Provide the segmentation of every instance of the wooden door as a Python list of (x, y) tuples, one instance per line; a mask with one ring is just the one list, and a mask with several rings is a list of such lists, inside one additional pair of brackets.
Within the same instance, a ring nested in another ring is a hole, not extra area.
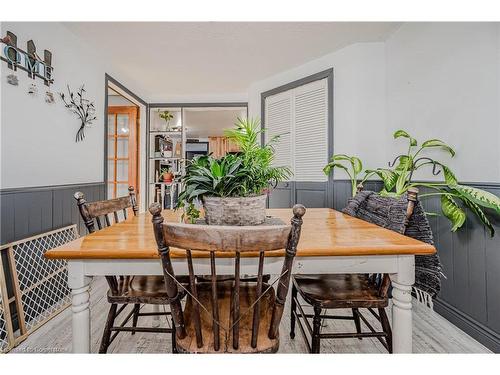
[(128, 195), (128, 187), (132, 185), (139, 196), (139, 173), (138, 150), (139, 145), (138, 116), (138, 108), (134, 106), (110, 106), (108, 109), (108, 172), (107, 180), (108, 192), (108, 199), (124, 196)]

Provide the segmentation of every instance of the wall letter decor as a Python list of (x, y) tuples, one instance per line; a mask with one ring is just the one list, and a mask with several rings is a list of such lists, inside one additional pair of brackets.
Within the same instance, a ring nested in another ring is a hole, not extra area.
[(51, 66), (52, 58), (52, 54), (49, 50), (44, 50), (44, 57), (43, 61), (37, 54), (35, 45), (32, 39), (27, 42), (27, 52), (17, 47), (17, 36), (13, 33), (7, 30), (7, 36), (0, 39), (0, 42), (5, 44), (0, 57), (1, 60), (7, 62), (8, 68), (16, 71), (18, 68), (27, 72), (29, 77), (33, 79), (37, 77), (43, 79), (46, 86), (50, 86), (54, 81), (52, 77), (53, 67)]

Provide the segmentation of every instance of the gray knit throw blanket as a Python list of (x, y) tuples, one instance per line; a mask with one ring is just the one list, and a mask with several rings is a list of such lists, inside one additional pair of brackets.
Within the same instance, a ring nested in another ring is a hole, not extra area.
[[(383, 197), (376, 193), (371, 191), (362, 191), (348, 201), (347, 207), (343, 209), (343, 213), (353, 216), (416, 239), (433, 245), (433, 235), (427, 218), (420, 202), (417, 201), (412, 215), (406, 228), (405, 227), (405, 220), (408, 203), (406, 195), (399, 198)], [(422, 256), (415, 256), (415, 283), (413, 289), (414, 296), (420, 301), (432, 308), (432, 300), (440, 291), (441, 283), (442, 269), (438, 255), (437, 254)]]

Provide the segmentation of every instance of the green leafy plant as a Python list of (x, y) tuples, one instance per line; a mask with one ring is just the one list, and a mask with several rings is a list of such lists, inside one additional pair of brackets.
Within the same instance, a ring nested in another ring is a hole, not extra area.
[(194, 205), (195, 200), (201, 200), (204, 196), (227, 197), (240, 197), (260, 195), (266, 192), (270, 185), (275, 185), (291, 176), (290, 168), (271, 165), (274, 159), (274, 150), (273, 145), (278, 141), (279, 136), (273, 137), (270, 142), (262, 146), (260, 144), (260, 137), (262, 133), (259, 120), (245, 120), (238, 118), (235, 128), (227, 131), (226, 136), (239, 146), (240, 152), (236, 154), (228, 154), (218, 160), (210, 156), (196, 156), (186, 167), (185, 175), (182, 180), (184, 187), (180, 194), (177, 208), (186, 207), (185, 217), (192, 220), (194, 214), (199, 216)]
[[(425, 151), (434, 148), (438, 148), (443, 150), (453, 158), (456, 152), (444, 142), (438, 139), (431, 139), (424, 142), (419, 146), (419, 142), (404, 130), (397, 130), (393, 135), (394, 139), (403, 138), (407, 139), (408, 145), (407, 153), (399, 155), (389, 164), (389, 168), (379, 168), (372, 170), (365, 170), (361, 183), (376, 174), (382, 181), (384, 186), (380, 192), (381, 196), (400, 197), (411, 187), (421, 187), (428, 188), (432, 192), (421, 194), (420, 198), (440, 196), (441, 210), (444, 216), (449, 219), (452, 225), (452, 231), (456, 231), (464, 225), (467, 217), (467, 210), (476, 215), (489, 231), (490, 235), (494, 236), (494, 229), (488, 215), (492, 211), (500, 215), (500, 198), (486, 191), (469, 186), (461, 185), (455, 175), (450, 168), (441, 162), (424, 155)], [(362, 164), (358, 157), (344, 155), (335, 155), (323, 171), (328, 174), (332, 168), (340, 168), (346, 171), (351, 179), (353, 197), (356, 193), (356, 188), (359, 182), (358, 177), (361, 172)], [(442, 174), (443, 180), (435, 182), (421, 182), (413, 180), (415, 172), (422, 168), (430, 168), (434, 176)]]
[(242, 161), (242, 166), (246, 173), (239, 190), (235, 195), (239, 196), (258, 195), (263, 193), (270, 185), (274, 185), (291, 177), (292, 173), (288, 167), (280, 166), (273, 166), (275, 154), (274, 145), (278, 142), (281, 135), (277, 135), (271, 138), (268, 143), (261, 145), (260, 140), (261, 136), (264, 131), (260, 126), (260, 120), (256, 119), (244, 119), (238, 118), (234, 128), (225, 131), (225, 135), (237, 145), (240, 150), (239, 157)]
[(352, 190), (352, 196), (355, 196), (357, 191), (357, 187), (359, 183), (358, 179), (358, 175), (362, 172), (363, 168), (362, 161), (358, 157), (354, 156), (350, 156), (343, 154), (335, 154), (331, 158), (329, 163), (323, 168), (323, 172), (327, 175), (336, 168), (340, 168), (346, 172), (350, 178)]
[(167, 110), (159, 112), (159, 117), (164, 120), (165, 120), (167, 124), (172, 120), (174, 116), (173, 115), (170, 111)]

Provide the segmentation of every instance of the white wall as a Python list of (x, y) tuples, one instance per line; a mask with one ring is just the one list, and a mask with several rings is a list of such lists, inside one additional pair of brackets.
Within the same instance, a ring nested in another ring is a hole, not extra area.
[[(252, 84), (249, 90), (249, 117), (260, 117), (261, 111), (260, 94), (265, 91), (332, 67), (334, 71), (334, 152), (351, 154), (359, 156), (365, 162), (365, 166), (369, 168), (387, 164), (386, 155), (382, 150), (386, 138), (385, 123), (385, 100), (386, 96), (385, 57), (384, 43), (359, 43), (347, 47), (300, 66)], [(336, 171), (334, 179), (344, 179), (348, 176)]]
[[(381, 167), (401, 152), (406, 152), (406, 145), (403, 140), (394, 141), (391, 134), (401, 127), (419, 139), (440, 138), (455, 148), (457, 156), (451, 159), (442, 151), (432, 150), (429, 154), (450, 165), (462, 182), (500, 182), (500, 27), (498, 23), (405, 23), (383, 43), (361, 43), (353, 45), (251, 85), (249, 92), (249, 116), (260, 117), (260, 93), (328, 68), (334, 68), (334, 152), (352, 154), (361, 157), (367, 167)], [(432, 176), (429, 172), (415, 175), (423, 179), (442, 178)], [(341, 179), (345, 177), (340, 171), (334, 178)]]
[[(396, 155), (400, 151), (404, 151), (403, 142), (392, 141), (390, 133), (399, 128), (406, 129), (419, 139), (440, 138), (456, 148), (457, 156), (452, 160), (441, 152), (430, 153), (450, 165), (462, 182), (500, 182), (500, 94), (500, 36), (498, 23), (406, 23), (386, 41), (387, 83), (387, 160)], [(420, 174), (420, 178), (431, 178), (430, 174)]]
[(136, 104), (132, 102), (124, 97), (120, 95), (108, 95), (108, 106), (131, 106)]
[(39, 93), (35, 98), (27, 94), (29, 84), (33, 82), (24, 71), (18, 70), (19, 86), (12, 86), (6, 82), (6, 76), (12, 72), (2, 60), (1, 65), (1, 96), (0, 136), (1, 160), (0, 189), (9, 188), (94, 182), (103, 181), (103, 149), (104, 77), (105, 71), (101, 64), (96, 51), (84, 44), (59, 23), (17, 23), (3, 22), (0, 35), (4, 35), (8, 29), (17, 35), (19, 48), (26, 50), (26, 41), (33, 38), (39, 55), (43, 56), (43, 50), (48, 49), (53, 53), (54, 83), (49, 89), (55, 94), (65, 89), (67, 83), (75, 90), (84, 83), (89, 98), (95, 102), (97, 119), (92, 127), (86, 130), (86, 137), (84, 141), (75, 143), (75, 136), (80, 124), (79, 120), (64, 107), (60, 99), (56, 96), (56, 103), (50, 105), (44, 102), (46, 87), (40, 79), (35, 80)]

